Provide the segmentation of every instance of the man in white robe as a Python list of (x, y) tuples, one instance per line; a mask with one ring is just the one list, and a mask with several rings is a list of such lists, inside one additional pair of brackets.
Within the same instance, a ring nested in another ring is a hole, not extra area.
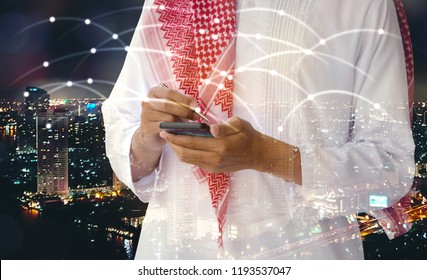
[[(353, 214), (393, 205), (408, 192), (412, 183), (414, 164), (413, 155), (414, 145), (410, 128), (404, 54), (393, 0), (350, 1), (332, 0), (236, 0), (237, 29), (234, 85), (233, 118), (215, 126), (214, 139), (196, 139), (168, 134), (158, 129), (158, 123), (149, 120), (144, 108), (151, 110), (152, 100), (174, 99), (169, 90), (158, 88), (159, 82), (167, 82), (173, 90), (180, 89), (171, 70), (170, 52), (164, 45), (164, 39), (147, 30), (160, 28), (146, 18), (155, 18), (156, 1), (147, 0), (130, 46), (124, 66), (112, 93), (103, 106), (106, 133), (107, 155), (116, 174), (141, 200), (149, 203), (138, 246), (136, 258), (147, 259), (279, 259), (363, 259), (363, 248), (358, 224)], [(206, 183), (200, 182), (194, 174), (194, 165), (217, 172), (230, 172), (230, 183), (226, 221), (221, 235), (223, 244), (219, 249), (217, 219)], [(222, 165), (208, 157), (194, 157), (208, 141), (222, 141), (233, 132), (226, 131), (230, 124), (239, 126), (244, 136), (254, 135), (254, 139), (269, 139), (263, 142), (248, 140), (223, 148)], [(148, 131), (157, 137), (151, 147), (137, 142)], [(227, 162), (229, 154), (241, 152), (244, 146), (249, 149), (233, 162)], [(181, 110), (174, 117), (198, 118)], [(189, 106), (195, 103), (189, 96), (182, 101)], [(154, 157), (149, 157), (152, 148), (158, 151)], [(249, 142), (260, 145), (247, 147)]]

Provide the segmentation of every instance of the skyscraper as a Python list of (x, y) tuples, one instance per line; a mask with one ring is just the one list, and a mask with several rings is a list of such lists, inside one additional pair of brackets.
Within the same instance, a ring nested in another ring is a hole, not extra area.
[(124, 183), (120, 181), (114, 172), (113, 173), (113, 178), (112, 176), (113, 185), (113, 189), (117, 191), (120, 191), (127, 188), (127, 187)]
[(29, 152), (34, 152), (37, 148), (37, 143), (36, 138), (37, 134), (37, 125), (36, 120), (37, 112), (43, 110), (47, 110), (49, 107), (50, 97), (48, 93), (44, 90), (40, 88), (30, 86), (25, 89), (24, 95), (24, 101), (21, 115), (21, 119), (18, 128), (18, 146), (19, 150)]
[(68, 181), (68, 116), (67, 111), (63, 108), (51, 108), (46, 110), (39, 110), (37, 114), (37, 125), (38, 129), (37, 140), (38, 147), (37, 150), (38, 154), (37, 169), (37, 192), (54, 193), (61, 195), (67, 195), (69, 190)]

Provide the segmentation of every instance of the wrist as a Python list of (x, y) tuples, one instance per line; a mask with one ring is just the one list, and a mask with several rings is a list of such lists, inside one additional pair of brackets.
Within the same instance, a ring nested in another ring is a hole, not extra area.
[(131, 171), (133, 182), (138, 181), (142, 177), (149, 175), (157, 166), (159, 162), (160, 156), (163, 150), (163, 144), (160, 149), (156, 149), (156, 145), (150, 144), (150, 142), (145, 139), (138, 128), (138, 130), (134, 134), (131, 142), (129, 154)]
[(268, 173), (281, 178), (289, 182), (293, 182), (300, 185), (302, 184), (301, 160), (299, 148), (265, 135), (262, 136), (260, 143), (260, 148), (259, 159), (254, 169), (260, 172)]
[(157, 138), (148, 136), (143, 133), (142, 132), (141, 128), (138, 128), (133, 135), (131, 143), (131, 152), (134, 156), (138, 157), (139, 154), (144, 154), (149, 151), (154, 153), (159, 152), (160, 154), (164, 147), (165, 143), (163, 143), (163, 138), (162, 140), (159, 136), (160, 141), (155, 139)]

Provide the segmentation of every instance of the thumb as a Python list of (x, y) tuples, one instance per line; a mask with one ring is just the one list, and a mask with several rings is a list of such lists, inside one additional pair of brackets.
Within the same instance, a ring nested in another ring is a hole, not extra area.
[(235, 117), (231, 118), (227, 121), (227, 122), (219, 124), (214, 124), (210, 126), (210, 131), (212, 135), (216, 138), (222, 138), (231, 135), (235, 134), (241, 131), (241, 120)]

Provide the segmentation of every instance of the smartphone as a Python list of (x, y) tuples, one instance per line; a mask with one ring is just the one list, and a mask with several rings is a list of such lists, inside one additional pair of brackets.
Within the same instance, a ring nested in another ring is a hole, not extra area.
[(212, 134), (210, 132), (210, 128), (207, 124), (203, 123), (198, 123), (178, 122), (161, 122), (160, 124), (160, 128), (170, 133), (180, 135), (185, 135), (202, 137), (213, 138)]

